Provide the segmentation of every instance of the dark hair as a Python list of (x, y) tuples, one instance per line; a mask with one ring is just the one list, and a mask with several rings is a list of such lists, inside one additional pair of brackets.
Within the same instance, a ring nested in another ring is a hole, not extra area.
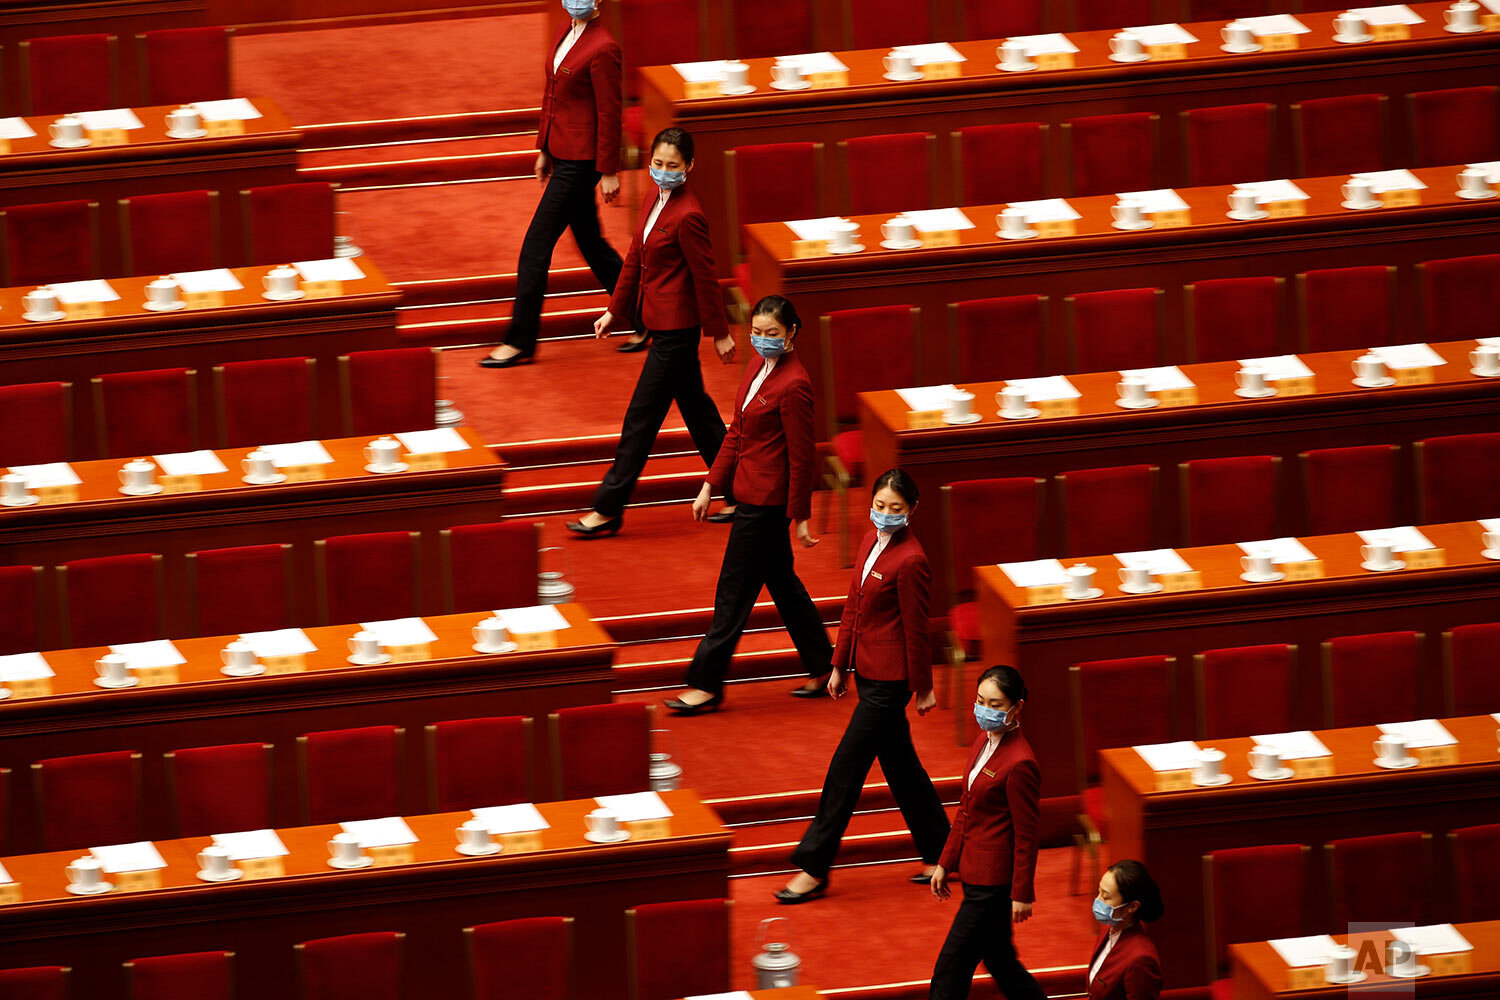
[(678, 150), (684, 161), (689, 163), (694, 160), (694, 142), (692, 136), (683, 129), (673, 126), (661, 130), (654, 138), (650, 147), (652, 154), (657, 147), (663, 144), (674, 146)]
[(879, 476), (872, 485), (872, 496), (884, 488), (889, 487), (899, 495), (911, 508), (917, 504), (919, 497), (919, 490), (913, 479), (903, 470), (899, 468), (892, 468)]
[(752, 311), (752, 316), (766, 315), (771, 317), (790, 333), (794, 330), (800, 330), (802, 324), (793, 304), (787, 299), (778, 295), (768, 295), (761, 298), (755, 305)]
[(1020, 673), (1014, 667), (1007, 665), (997, 665), (989, 668), (979, 676), (976, 686), (981, 685), (987, 681), (994, 681), (1007, 699), (1014, 703), (1024, 700), (1028, 697), (1027, 687)]
[(1140, 902), (1136, 915), (1137, 919), (1144, 922), (1153, 922), (1163, 917), (1164, 905), (1157, 885), (1142, 863), (1136, 860), (1128, 859), (1119, 861), (1111, 866), (1109, 872), (1114, 875), (1117, 888), (1124, 902)]

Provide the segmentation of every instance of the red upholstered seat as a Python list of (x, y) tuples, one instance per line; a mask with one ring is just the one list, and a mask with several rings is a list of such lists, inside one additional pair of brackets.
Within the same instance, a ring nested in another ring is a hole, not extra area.
[(1451, 700), (1447, 714), (1451, 716), (1481, 715), (1500, 710), (1500, 671), (1497, 667), (1497, 652), (1500, 648), (1500, 622), (1459, 626), (1444, 634), (1445, 658), (1449, 675), (1448, 684)]
[(1422, 262), (1418, 266), (1421, 275), (1427, 337), (1430, 342), (1500, 335), (1500, 253)]
[(36, 38), (21, 42), (22, 74), (30, 95), (23, 113), (34, 115), (56, 115), (113, 108), (119, 104), (116, 74), (116, 36), (108, 34), (79, 34)]
[(1278, 537), (1280, 524), (1277, 514), (1280, 499), (1279, 480), (1280, 458), (1276, 456), (1237, 456), (1225, 458), (1206, 459), (1180, 463), (1183, 545), (1199, 546)]
[[(1165, 742), (1173, 738), (1173, 729), (1167, 708), (1171, 703), (1173, 658), (1168, 656), (1144, 656), (1131, 658), (1083, 662), (1070, 667), (1074, 717), (1081, 721), (1081, 731), (1075, 734), (1075, 746), (1080, 766), (1081, 791), (1099, 785), (1098, 751), (1102, 749)], [(1091, 817), (1100, 834), (1107, 838), (1107, 829), (1097, 826), (1104, 813), (1100, 807), (1097, 816)], [(1096, 807), (1102, 806), (1101, 795), (1095, 794)]]
[(230, 45), (233, 28), (210, 26), (168, 29), (146, 32), (137, 36), (141, 49), (144, 84), (144, 103), (148, 105), (180, 104), (232, 97)]
[(431, 812), (446, 812), (531, 801), (529, 784), (530, 764), (530, 718), (515, 716), (442, 721), (426, 727), (429, 767), (429, 800)]
[(553, 763), (555, 798), (562, 800), (649, 790), (650, 716), (647, 706), (634, 703), (617, 703), (563, 709), (549, 716)]
[(275, 826), (270, 795), (271, 744), (251, 743), (179, 749), (164, 755), (174, 800), (177, 838), (271, 828)]
[(1419, 505), (1420, 523), (1439, 523), (1496, 516), (1496, 498), (1500, 496), (1500, 433), (1485, 433), (1428, 438), (1417, 443)]
[(1157, 534), (1155, 524), (1158, 489), (1158, 467), (1149, 464), (1070, 471), (1057, 476), (1063, 531), (1063, 552), (1071, 556), (1108, 552), (1137, 551), (1154, 548)]
[(43, 836), (46, 849), (50, 851), (128, 843), (142, 839), (142, 813), (140, 779), (140, 754), (129, 750), (46, 759), (31, 764), (42, 815)]
[[(621, 48), (625, 70), (623, 84), (625, 96), (632, 101), (640, 96), (640, 79), (638, 73), (639, 67), (697, 61), (703, 58), (700, 34), (700, 10), (698, 0), (622, 0), (618, 3)], [(639, 105), (635, 105), (636, 117), (640, 121)]]
[(1199, 186), (1264, 180), (1277, 176), (1273, 146), (1273, 106), (1264, 102), (1188, 110), (1182, 113), (1188, 153), (1188, 185)]
[(380, 621), (410, 616), (417, 613), (417, 533), (397, 531), (329, 537), (317, 543), (324, 590), (324, 622), (329, 623)]
[(1398, 507), (1398, 467), (1399, 447), (1395, 445), (1370, 445), (1309, 451), (1299, 454), (1302, 469), (1303, 507), (1306, 513), (1305, 535), (1319, 535), (1378, 528), (1403, 523)]
[(1047, 126), (1040, 123), (1027, 122), (974, 126), (954, 131), (955, 160), (960, 165), (962, 204), (990, 204), (1041, 199), (1045, 195), (1044, 148)]
[(201, 190), (140, 195), (120, 200), (121, 230), (124, 235), (124, 272), (129, 275), (150, 275), (215, 268), (220, 264), (218, 241), (218, 192)]
[[(925, 133), (913, 132), (852, 138), (840, 142), (845, 168), (844, 183), (846, 212), (855, 215), (929, 208), (932, 201), (932, 150), (935, 136)], [(863, 233), (865, 239), (877, 239), (874, 233)]]
[(849, 0), (846, 7), (850, 21), (846, 35), (849, 49), (885, 48), (898, 45), (924, 43), (934, 39), (932, 16), (936, 9), (924, 4), (914, 4), (904, 0)]
[(246, 234), (245, 263), (249, 265), (278, 265), (296, 261), (325, 259), (333, 257), (335, 185), (324, 182), (304, 182), (253, 188), (242, 191)]
[(841, 432), (835, 435), (832, 442), (833, 451), (855, 481), (863, 480), (864, 453), (863, 448), (863, 430), (856, 429)]
[(824, 315), (827, 376), (835, 426), (852, 426), (858, 419), (857, 397), (860, 393), (915, 385), (916, 325), (915, 310), (905, 304), (829, 312)]
[(1422, 703), (1420, 678), (1423, 633), (1401, 631), (1332, 638), (1323, 644), (1324, 667), (1325, 717), (1330, 728), (1347, 728), (1423, 717), (1419, 707)]
[(399, 787), (401, 729), (392, 725), (307, 733), (298, 737), (298, 754), (302, 780), (304, 821), (310, 824), (330, 823), (397, 815), (401, 813)]
[(982, 3), (969, 3), (962, 5), (964, 37), (968, 39), (987, 39), (1041, 33), (1046, 27), (1043, 11), (1043, 0), (992, 0)]
[(540, 528), (537, 522), (514, 520), (485, 524), (459, 525), (441, 532), (448, 562), (448, 577), (453, 592), (449, 610), (455, 612), (486, 611), (537, 604)]
[(5, 261), (7, 265), (7, 285), (24, 286), (88, 279), (100, 277), (96, 202), (78, 200), (43, 204), (7, 206), (3, 211)]
[(107, 457), (123, 459), (188, 451), (197, 447), (196, 422), (196, 400), (193, 387), (196, 372), (190, 369), (173, 368), (156, 370), (107, 374), (93, 379), (101, 451)]
[(949, 613), (950, 626), (961, 647), (966, 659), (974, 659), (980, 655), (982, 639), (977, 601), (968, 601), (951, 606)]
[(1189, 0), (1187, 7), (1187, 19), (1192, 21), (1207, 20), (1227, 20), (1240, 17), (1258, 16), (1273, 13), (1267, 0)]
[(0, 996), (7, 1000), (68, 1000), (68, 977), (71, 971), (69, 967), (53, 966), (0, 970)]
[(295, 946), (299, 961), (303, 1000), (402, 1000), (403, 932), (374, 932), (311, 940)]
[(1065, 141), (1071, 158), (1072, 195), (1079, 196), (1118, 193), (1154, 189), (1159, 185), (1159, 152), (1157, 146), (1158, 116), (1153, 113), (1141, 112), (1074, 118), (1063, 124)]
[(1283, 353), (1280, 330), (1283, 326), (1281, 312), (1282, 278), (1266, 276), (1206, 280), (1187, 285), (1194, 362), (1220, 361), (1267, 357)]
[[(821, 217), (821, 143), (797, 142), (741, 146), (726, 152), (727, 172), (732, 189), (729, 225), (734, 255), (737, 261), (742, 254), (741, 227), (765, 222)], [(739, 284), (750, 294), (748, 276)]]
[(1083, 293), (1068, 297), (1065, 302), (1070, 328), (1070, 348), (1074, 361), (1073, 371), (1096, 372), (1156, 366), (1161, 359), (1160, 288), (1132, 288)]
[(0, 566), (0, 655), (35, 651), (41, 648), (39, 623), (40, 619), (40, 606), (41, 568), (27, 565)]
[(1500, 856), (1500, 823), (1454, 829), (1448, 833), (1455, 880), (1458, 891), (1456, 921), (1465, 922), (1500, 919), (1500, 866), (1495, 865), (1495, 859)]
[(32, 465), (64, 461), (71, 457), (71, 427), (72, 423), (71, 382), (47, 382), (0, 387), (0, 466)]
[(1341, 927), (1353, 922), (1381, 922), (1387, 926), (1404, 922), (1424, 924), (1432, 896), (1431, 873), (1431, 834), (1423, 832), (1403, 832), (1332, 840), (1325, 844), (1334, 902), (1334, 922)]
[(194, 573), (197, 620), (196, 634), (210, 636), (279, 629), (294, 625), (291, 598), (291, 545), (269, 544), (205, 550), (190, 554)]
[[(1027, 477), (958, 481), (942, 486), (944, 524), (954, 576), (950, 591), (955, 601), (972, 592), (969, 566), (1040, 558), (1040, 530), (1043, 480)], [(968, 657), (978, 656), (979, 635), (977, 605), (971, 603), (950, 609), (950, 624)]]
[(1156, 0), (1074, 0), (1075, 20), (1072, 30), (1089, 31), (1158, 23)]
[(729, 42), (731, 54), (741, 59), (774, 56), (814, 51), (813, 17), (810, 0), (787, 0), (769, 4), (756, 0), (726, 0), (730, 30)]
[(958, 302), (950, 306), (955, 334), (958, 361), (955, 376), (959, 382), (985, 381), (1006, 378), (1038, 377), (1046, 373), (1045, 354), (1047, 297), (1035, 294)]
[(317, 437), (314, 359), (297, 357), (234, 362), (214, 367), (215, 388), (221, 419), (219, 431), (221, 446), (254, 448), (261, 445), (309, 440)]
[(1381, 94), (1356, 94), (1306, 100), (1292, 105), (1297, 156), (1296, 171), (1298, 176), (1327, 176), (1385, 169), (1389, 162), (1387, 130), (1387, 97)]
[(339, 359), (347, 390), (345, 396), (346, 430), (349, 435), (386, 434), (404, 431), (430, 429), (434, 426), (436, 411), (436, 352), (429, 348), (403, 348), (352, 353)]
[(630, 1000), (671, 1000), (675, 997), (722, 993), (730, 989), (730, 941), (729, 902), (724, 898), (644, 904), (626, 911)]
[(630, 149), (638, 151), (644, 148), (648, 138), (645, 134), (644, 115), (644, 109), (639, 103), (622, 108), (622, 133), (626, 146)]
[(465, 930), (472, 980), (472, 1000), (512, 1000), (522, 997), (532, 1000), (569, 1000), (573, 926), (573, 917), (537, 917), (476, 925)]
[(1398, 339), (1392, 334), (1392, 309), (1395, 268), (1376, 265), (1356, 267), (1312, 270), (1298, 275), (1301, 318), (1301, 349), (1312, 352), (1359, 349), (1396, 343)]
[(1496, 160), (1500, 155), (1500, 89), (1492, 85), (1420, 92), (1409, 94), (1413, 146), (1411, 162), (1416, 166), (1431, 166)]
[(1198, 690), (1199, 736), (1204, 739), (1219, 739), (1294, 730), (1294, 674), (1297, 649), (1284, 643), (1208, 650), (1195, 656)]
[(152, 640), (161, 637), (160, 618), (160, 556), (149, 552), (98, 557), (69, 562), (62, 567), (64, 584), (62, 595), (67, 623), (67, 642), (72, 648)]
[(130, 1000), (233, 1000), (232, 964), (233, 952), (211, 951), (135, 959), (126, 963)]
[(1203, 856), (1205, 920), (1210, 933), (1216, 974), (1223, 975), (1228, 969), (1228, 946), (1233, 944), (1303, 935), (1307, 926), (1309, 847), (1301, 844), (1281, 844), (1219, 850)]

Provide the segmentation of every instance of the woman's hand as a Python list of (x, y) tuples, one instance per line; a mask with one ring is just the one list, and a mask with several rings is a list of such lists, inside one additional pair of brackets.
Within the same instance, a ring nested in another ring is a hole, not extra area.
[(951, 890), (948, 884), (948, 874), (940, 864), (935, 869), (931, 877), (930, 883), (931, 889), (935, 897), (940, 900), (947, 900), (951, 894)]
[(831, 669), (828, 681), (826, 686), (831, 697), (836, 700), (844, 695), (845, 691), (845, 681), (842, 672), (839, 668), (835, 667)]
[(934, 689), (929, 689), (916, 695), (915, 706), (919, 716), (923, 716), (936, 707), (937, 701)]
[(1012, 919), (1014, 924), (1020, 924), (1025, 922), (1032, 917), (1033, 904), (1028, 902), (1013, 901), (1012, 902)]
[(606, 310), (594, 323), (594, 332), (597, 339), (606, 339), (609, 335), (608, 331), (610, 326), (613, 321), (613, 315), (610, 310)]
[(705, 481), (692, 505), (692, 515), (694, 520), (700, 522), (704, 520), (708, 512), (711, 501), (711, 486)]
[(539, 151), (534, 167), (534, 172), (538, 181), (542, 183), (546, 183), (552, 171), (552, 165), (551, 160), (545, 151)]
[(799, 542), (806, 548), (811, 548), (819, 543), (820, 538), (813, 536), (811, 532), (809, 519), (796, 521), (796, 536)]
[(599, 188), (606, 204), (611, 204), (617, 199), (620, 191), (620, 184), (617, 174), (608, 174), (601, 177)]
[(732, 364), (735, 358), (736, 346), (732, 333), (714, 340), (714, 347), (724, 365)]

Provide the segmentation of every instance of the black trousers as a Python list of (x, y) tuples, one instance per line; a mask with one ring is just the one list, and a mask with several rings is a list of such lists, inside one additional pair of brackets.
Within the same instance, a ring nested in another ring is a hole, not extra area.
[(939, 797), (914, 748), (905, 709), (913, 694), (905, 681), (874, 681), (858, 677), (858, 702), (828, 768), (816, 815), (791, 857), (795, 866), (820, 880), (828, 874), (873, 762), (877, 759), (925, 865), (936, 864), (951, 828)]
[(1045, 1000), (1045, 995), (1033, 977), (1020, 962), (1013, 945), (1011, 887), (963, 884), (963, 898), (932, 972), (929, 1000), (960, 1000), (969, 996), (974, 972), (981, 960), (1006, 1000)]
[(705, 392), (699, 360), (700, 327), (682, 330), (652, 331), (651, 344), (622, 424), (621, 437), (614, 462), (596, 492), (593, 509), (605, 518), (620, 515), (628, 502), (669, 409), (674, 401), (705, 464), (711, 466), (726, 435), (725, 425), (712, 399)]
[(767, 588), (811, 678), (828, 673), (833, 649), (812, 599), (796, 574), (785, 505), (762, 506), (739, 502), (736, 507), (717, 583), (713, 620), (686, 673), (686, 683), (693, 688), (715, 694), (722, 690), (734, 652), (763, 585)]
[(571, 229), (576, 243), (590, 269), (606, 291), (613, 292), (622, 267), (621, 257), (602, 236), (594, 191), (601, 176), (592, 160), (565, 160), (553, 158), (551, 173), (523, 241), (517, 266), (517, 289), (505, 343), (529, 354), (535, 351), (542, 309), (554, 247), (565, 229)]

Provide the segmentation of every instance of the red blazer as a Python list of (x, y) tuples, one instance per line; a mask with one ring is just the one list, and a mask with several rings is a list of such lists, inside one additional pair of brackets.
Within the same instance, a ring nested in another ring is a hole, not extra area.
[[(1034, 877), (1038, 847), (1040, 771), (1033, 751), (1019, 728), (1004, 733), (997, 748), (961, 796), (948, 839), (938, 862), (948, 873), (958, 872), (965, 884), (1010, 886), (1013, 901), (1034, 902)], [(988, 735), (982, 732), (972, 748), (962, 777), (965, 781), (988, 741)]]
[(565, 22), (544, 54), (545, 84), (539, 119), (538, 148), (559, 159), (592, 160), (600, 174), (616, 174), (620, 168), (622, 128), (622, 61), (620, 45), (610, 35), (598, 16), (589, 21), (557, 70), (553, 69), (557, 48), (571, 27), (571, 19)]
[[(1137, 922), (1123, 930), (1089, 986), (1088, 1000), (1157, 1000), (1161, 992), (1162, 974), (1155, 945)], [(1088, 960), (1090, 969), (1105, 941), (1110, 928), (1104, 927)]]
[(812, 487), (816, 461), (813, 421), (813, 395), (810, 377), (794, 351), (780, 356), (747, 407), (745, 397), (766, 362), (756, 353), (746, 369), (737, 393), (732, 421), (707, 479), (720, 492), (731, 483), (734, 499), (760, 505), (786, 505), (788, 516), (794, 520), (810, 519)]
[(714, 262), (706, 217), (696, 198), (685, 185), (673, 191), (658, 215), (649, 240), (642, 242), (642, 231), (661, 191), (652, 183), (633, 231), (631, 243), (609, 306), (617, 321), (629, 323), (637, 316), (646, 330), (672, 330), (701, 327), (705, 337), (717, 338), (729, 335), (724, 306)]
[(930, 567), (925, 552), (908, 527), (896, 531), (861, 585), (860, 575), (878, 536), (874, 529), (867, 533), (859, 548), (850, 590), (843, 612), (831, 665), (847, 670), (851, 662), (859, 675), (877, 680), (905, 680), (913, 692), (932, 690), (932, 655), (929, 616)]

